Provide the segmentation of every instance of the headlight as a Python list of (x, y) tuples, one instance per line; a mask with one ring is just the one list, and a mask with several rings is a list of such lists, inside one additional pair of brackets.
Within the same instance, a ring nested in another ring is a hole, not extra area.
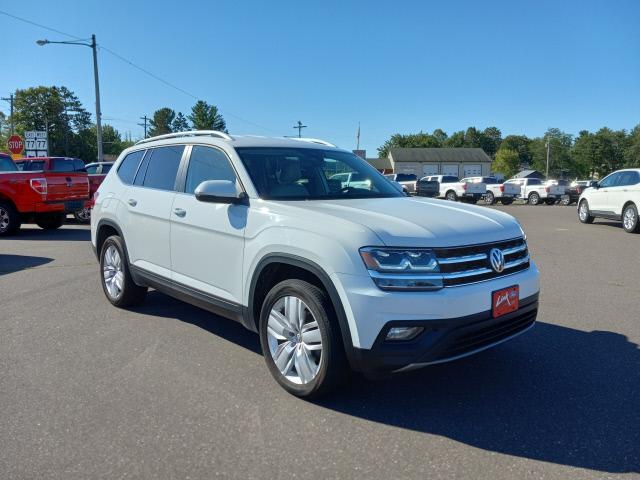
[(378, 287), (384, 290), (435, 290), (443, 287), (442, 277), (439, 273), (439, 265), (433, 252), (428, 249), (415, 249), (372, 247), (360, 248), (360, 254), (372, 278)]

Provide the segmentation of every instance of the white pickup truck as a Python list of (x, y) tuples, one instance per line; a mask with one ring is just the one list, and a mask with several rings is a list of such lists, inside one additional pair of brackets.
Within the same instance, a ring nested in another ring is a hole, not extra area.
[(459, 199), (470, 203), (474, 203), (481, 199), (486, 194), (486, 185), (483, 183), (472, 183), (465, 180), (461, 181), (455, 176), (445, 175), (426, 176), (424, 180), (439, 181), (440, 187), (438, 198), (444, 198), (448, 200), (455, 201)]
[(504, 183), (500, 182), (494, 177), (470, 177), (462, 180), (462, 182), (479, 183), (484, 183), (486, 186), (486, 193), (484, 196), (485, 204), (492, 205), (499, 201), (504, 205), (508, 205), (512, 203), (514, 199), (520, 194), (520, 186), (513, 183)]
[(404, 192), (408, 194), (414, 194), (416, 191), (418, 178), (415, 174), (399, 173), (397, 174), (389, 174), (385, 175), (386, 178), (401, 185)]
[(537, 205), (543, 202), (552, 205), (561, 198), (564, 193), (565, 188), (564, 186), (549, 184), (549, 182), (544, 183), (541, 179), (533, 178), (518, 178), (509, 180), (504, 184), (514, 184), (519, 186), (521, 190), (519, 197), (526, 201), (529, 205)]

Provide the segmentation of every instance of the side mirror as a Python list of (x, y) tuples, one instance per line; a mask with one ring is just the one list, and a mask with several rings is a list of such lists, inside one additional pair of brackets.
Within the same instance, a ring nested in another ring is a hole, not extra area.
[(198, 201), (213, 203), (234, 204), (246, 204), (248, 198), (245, 192), (238, 192), (237, 188), (235, 183), (228, 180), (208, 180), (199, 184), (195, 190), (195, 196)]
[(596, 189), (599, 189), (600, 188), (600, 184), (598, 182), (594, 182), (596, 183), (593, 183), (592, 187)]

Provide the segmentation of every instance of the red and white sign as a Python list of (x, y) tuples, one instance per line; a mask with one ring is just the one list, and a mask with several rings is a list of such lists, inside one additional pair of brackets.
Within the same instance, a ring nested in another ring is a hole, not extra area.
[(20, 154), (24, 148), (24, 143), (22, 139), (19, 135), (11, 135), (7, 142), (7, 146), (10, 152), (16, 155)]
[(492, 309), (493, 317), (496, 318), (519, 309), (519, 286), (516, 285), (493, 292), (492, 297)]

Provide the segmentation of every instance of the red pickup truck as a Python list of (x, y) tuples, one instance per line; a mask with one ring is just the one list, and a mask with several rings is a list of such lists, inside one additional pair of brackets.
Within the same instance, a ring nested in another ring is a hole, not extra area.
[(8, 235), (17, 232), (23, 222), (33, 221), (43, 229), (57, 229), (65, 222), (66, 214), (82, 209), (89, 205), (89, 185), (87, 174), (83, 172), (62, 172), (20, 171), (10, 157), (5, 154), (0, 154), (0, 236)]

